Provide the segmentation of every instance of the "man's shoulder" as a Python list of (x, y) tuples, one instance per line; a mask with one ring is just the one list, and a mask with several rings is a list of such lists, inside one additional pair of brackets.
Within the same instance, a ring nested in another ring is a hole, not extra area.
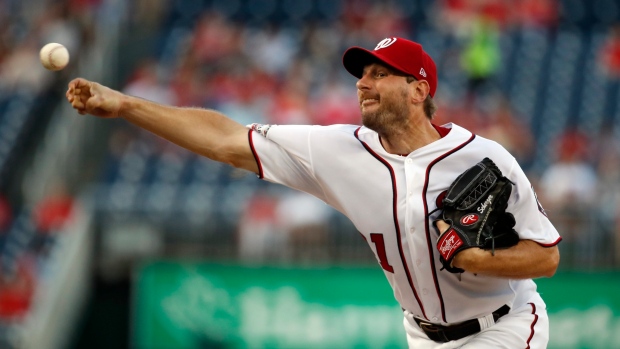
[(451, 131), (469, 137), (473, 135), (475, 136), (472, 143), (490, 151), (508, 152), (498, 141), (487, 138), (475, 133), (470, 130), (453, 123), (449, 123), (441, 126), (446, 127), (451, 129)]
[(472, 156), (476, 158), (485, 156), (490, 158), (499, 166), (504, 169), (508, 169), (511, 168), (515, 160), (513, 155), (503, 146), (495, 140), (484, 137), (474, 133), (469, 130), (454, 124), (450, 124), (451, 129), (452, 127), (451, 133), (455, 131), (463, 137), (471, 139), (467, 144), (464, 151), (457, 152), (458, 155), (467, 156), (465, 157)]
[(504, 153), (508, 153), (508, 150), (496, 140), (484, 137), (477, 134), (476, 133), (475, 141), (482, 147), (490, 151), (494, 151)]

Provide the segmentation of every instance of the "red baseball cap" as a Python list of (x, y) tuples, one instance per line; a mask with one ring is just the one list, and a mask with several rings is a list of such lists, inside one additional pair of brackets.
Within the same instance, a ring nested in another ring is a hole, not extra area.
[(430, 87), (430, 96), (433, 98), (437, 87), (437, 75), (436, 66), (433, 60), (423, 49), (421, 45), (415, 42), (401, 38), (393, 37), (384, 39), (378, 43), (374, 50), (372, 51), (359, 47), (352, 47), (346, 50), (343, 56), (343, 65), (347, 71), (357, 78), (361, 78), (365, 66), (374, 62), (379, 61), (397, 70), (402, 73), (413, 76), (419, 80), (426, 80)]

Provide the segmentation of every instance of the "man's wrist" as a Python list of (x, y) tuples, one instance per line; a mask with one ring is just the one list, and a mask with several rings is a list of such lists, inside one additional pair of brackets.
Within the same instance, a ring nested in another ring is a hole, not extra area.
[(452, 261), (452, 266), (468, 271), (472, 272), (476, 272), (476, 263), (479, 259), (484, 250), (479, 248), (470, 248), (463, 250), (456, 255)]
[(119, 100), (118, 104), (117, 117), (121, 118), (125, 118), (126, 114), (127, 114), (126, 111), (132, 109), (132, 104), (135, 104), (134, 98), (131, 96), (121, 93), (120, 94)]

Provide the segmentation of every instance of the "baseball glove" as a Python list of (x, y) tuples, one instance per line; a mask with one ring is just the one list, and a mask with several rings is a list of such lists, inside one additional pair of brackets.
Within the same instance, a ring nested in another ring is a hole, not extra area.
[(451, 185), (442, 201), (442, 212), (438, 218), (443, 220), (451, 226), (439, 237), (437, 245), (444, 268), (453, 273), (460, 273), (465, 270), (451, 266), (451, 264), (456, 254), (465, 249), (476, 247), (491, 250), (494, 255), (495, 248), (504, 248), (516, 245), (519, 241), (518, 233), (513, 229), (515, 222), (514, 216), (506, 211), (508, 200), (511, 194), (513, 183), (504, 176), (491, 159), (485, 157), (483, 160), (459, 175)]

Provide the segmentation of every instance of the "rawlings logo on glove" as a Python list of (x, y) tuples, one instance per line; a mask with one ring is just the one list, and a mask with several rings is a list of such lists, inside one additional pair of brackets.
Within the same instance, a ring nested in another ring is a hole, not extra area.
[(467, 226), (473, 224), (477, 222), (479, 218), (479, 216), (475, 214), (471, 214), (464, 216), (461, 220), (461, 224), (465, 226)]
[(465, 271), (450, 265), (457, 253), (465, 249), (475, 247), (492, 250), (514, 246), (519, 242), (518, 234), (513, 228), (515, 224), (514, 216), (506, 211), (508, 200), (511, 194), (513, 183), (505, 177), (489, 157), (484, 159), (460, 175), (450, 186), (445, 196), (441, 201), (442, 214), (438, 217), (451, 226), (438, 238), (437, 247), (440, 254), (440, 260), (445, 269), (453, 273), (459, 273)]
[(459, 247), (463, 245), (463, 241), (459, 237), (457, 233), (453, 230), (450, 230), (442, 236), (446, 236), (441, 240), (441, 245), (438, 245), (438, 250), (443, 258), (451, 260), (453, 255)]

